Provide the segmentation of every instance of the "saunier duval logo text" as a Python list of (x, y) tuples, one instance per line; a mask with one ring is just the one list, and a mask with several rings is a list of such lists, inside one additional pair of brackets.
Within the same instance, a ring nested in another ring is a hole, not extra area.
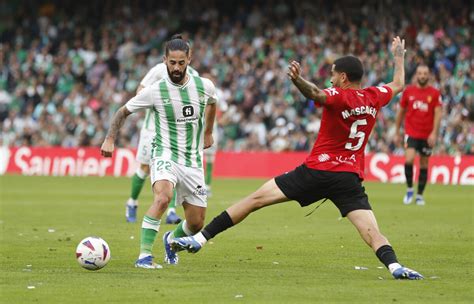
[(198, 118), (194, 116), (195, 110), (194, 112), (194, 107), (190, 105), (186, 106), (185, 105), (182, 109), (182, 114), (184, 118), (179, 118), (178, 117), (177, 122), (192, 122), (197, 120)]

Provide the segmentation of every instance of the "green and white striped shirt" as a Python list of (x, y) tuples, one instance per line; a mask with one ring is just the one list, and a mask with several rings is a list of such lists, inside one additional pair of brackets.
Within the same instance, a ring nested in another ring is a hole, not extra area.
[[(162, 79), (167, 76), (167, 69), (165, 63), (159, 63), (149, 70), (145, 76), (139, 84), (145, 88)], [(145, 130), (153, 132), (155, 131), (155, 122), (154, 117), (151, 110), (147, 110), (144, 121), (142, 126), (142, 130)], [(188, 75), (195, 76), (199, 76), (199, 73), (195, 69), (188, 65), (187, 70)]]
[(189, 167), (202, 167), (203, 151), (204, 115), (206, 105), (215, 103), (217, 99), (215, 86), (209, 79), (197, 76), (192, 76), (188, 75), (188, 79), (186, 83), (182, 85), (173, 84), (167, 74), (163, 79), (140, 91), (138, 95), (128, 101), (125, 106), (131, 113), (136, 112), (141, 109), (152, 109), (155, 120), (155, 130), (156, 134), (152, 147), (152, 158), (157, 157), (171, 160), (179, 164)]

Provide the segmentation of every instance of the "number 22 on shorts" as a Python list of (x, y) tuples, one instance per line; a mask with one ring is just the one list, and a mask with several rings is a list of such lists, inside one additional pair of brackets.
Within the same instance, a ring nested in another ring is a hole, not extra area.
[(172, 166), (170, 161), (156, 160), (156, 164), (155, 162), (156, 167), (156, 171), (161, 171), (163, 170), (171, 172), (170, 171)]

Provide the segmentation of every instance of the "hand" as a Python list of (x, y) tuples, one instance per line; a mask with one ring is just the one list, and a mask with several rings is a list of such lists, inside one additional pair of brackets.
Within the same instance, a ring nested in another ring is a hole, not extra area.
[(394, 38), (393, 39), (391, 49), (392, 54), (396, 57), (403, 57), (406, 51), (405, 46), (405, 39), (401, 40), (399, 36), (398, 36)]
[(301, 72), (301, 68), (299, 63), (295, 61), (292, 61), (288, 67), (288, 71), (287, 73), (290, 79), (291, 80), (293, 81), (300, 77)]
[(428, 142), (429, 147), (433, 148), (435, 146), (437, 138), (437, 134), (435, 132), (431, 132), (427, 140), (427, 144)]
[(204, 137), (204, 149), (206, 149), (212, 146), (214, 142), (212, 134), (205, 134)]
[(111, 139), (107, 137), (106, 137), (101, 147), (101, 155), (105, 157), (112, 157), (112, 156), (114, 149), (114, 141)]
[(397, 146), (399, 146), (402, 140), (402, 135), (401, 135), (398, 133), (396, 133), (394, 137), (394, 144)]

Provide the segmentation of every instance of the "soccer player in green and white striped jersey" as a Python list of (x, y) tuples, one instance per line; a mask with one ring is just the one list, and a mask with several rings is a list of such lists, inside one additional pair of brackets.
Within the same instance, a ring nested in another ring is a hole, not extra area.
[(154, 195), (154, 200), (143, 219), (140, 244), (140, 254), (135, 264), (136, 267), (154, 269), (162, 267), (153, 262), (152, 249), (161, 222), (161, 218), (173, 196), (173, 190), (176, 189), (176, 205), (183, 205), (185, 218), (174, 230), (164, 234), (163, 239), (165, 250), (165, 262), (172, 264), (177, 264), (178, 258), (168, 245), (172, 238), (190, 235), (200, 230), (203, 226), (207, 204), (207, 198), (204, 179), (203, 160), (203, 150), (213, 145), (213, 138), (212, 134), (216, 108), (215, 104), (217, 99), (215, 86), (209, 79), (197, 76), (191, 76), (186, 72), (190, 59), (190, 47), (182, 38), (176, 38), (166, 42), (164, 61), (167, 68), (167, 75), (161, 80), (142, 90), (124, 106), (119, 109), (112, 120), (110, 128), (101, 148), (102, 155), (110, 158), (114, 149), (114, 142), (120, 128), (128, 115), (141, 109), (152, 109), (155, 120), (155, 135), (152, 147), (152, 159), (150, 163), (150, 172)]
[[(155, 135), (155, 119), (153, 113), (150, 109), (147, 109), (144, 121), (140, 132), (140, 136), (137, 150), (136, 159), (139, 164), (135, 174), (131, 177), (131, 193), (129, 198), (126, 203), (126, 214), (125, 214), (127, 222), (136, 222), (136, 217), (138, 205), (138, 198), (145, 182), (146, 178), (150, 173), (149, 165), (151, 158), (152, 143)], [(152, 68), (145, 76), (142, 80), (137, 90), (137, 94), (144, 88), (149, 86), (167, 76), (167, 68), (165, 63), (159, 63)], [(176, 214), (175, 205), (176, 196), (174, 195), (172, 200), (168, 207), (166, 221), (167, 224), (177, 224), (181, 221), (180, 217)], [(198, 72), (189, 65), (186, 70), (189, 75), (195, 76), (199, 76)], [(178, 37), (178, 34), (172, 37)]]

